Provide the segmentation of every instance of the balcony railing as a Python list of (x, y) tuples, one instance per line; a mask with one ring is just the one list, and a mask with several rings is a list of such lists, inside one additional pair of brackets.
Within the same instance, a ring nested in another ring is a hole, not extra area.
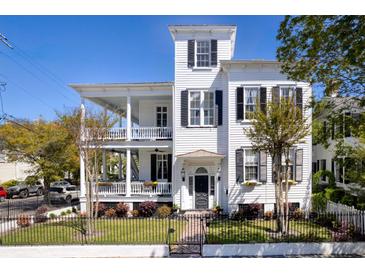
[[(172, 183), (168, 182), (160, 182), (155, 186), (145, 186), (144, 182), (135, 181), (131, 183), (131, 195), (135, 196), (142, 195), (154, 196), (161, 195), (167, 195), (165, 196), (171, 195), (172, 191)], [(126, 195), (126, 182), (111, 182), (105, 183), (99, 183), (98, 188), (98, 194), (103, 196), (114, 195)], [(94, 184), (94, 193), (96, 193), (96, 188)]]
[[(165, 140), (172, 139), (172, 127), (139, 127), (137, 128), (131, 128), (131, 140)], [(93, 130), (89, 128), (85, 128), (85, 137), (90, 140), (90, 139), (103, 140), (127, 140), (127, 128), (117, 128), (103, 129)]]

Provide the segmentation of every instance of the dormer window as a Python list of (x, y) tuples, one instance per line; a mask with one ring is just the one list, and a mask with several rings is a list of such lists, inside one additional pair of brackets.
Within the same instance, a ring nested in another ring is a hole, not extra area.
[(187, 63), (189, 68), (208, 68), (217, 66), (217, 40), (188, 40), (188, 51), (187, 53), (188, 61)]
[(196, 41), (196, 67), (209, 67), (210, 65), (210, 41)]

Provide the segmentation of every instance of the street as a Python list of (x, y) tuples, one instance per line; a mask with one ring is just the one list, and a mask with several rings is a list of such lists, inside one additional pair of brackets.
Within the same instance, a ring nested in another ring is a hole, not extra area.
[[(0, 203), (0, 217), (9, 217), (7, 216), (13, 217), (18, 215), (24, 213), (31, 215), (33, 215), (38, 207), (42, 206), (46, 206), (49, 210), (53, 210), (58, 209), (69, 206), (68, 204), (64, 203), (51, 204), (44, 200), (44, 196), (30, 196), (30, 197), (23, 199), (16, 197), (12, 199), (7, 199)], [(78, 205), (76, 201), (71, 204), (74, 205)]]

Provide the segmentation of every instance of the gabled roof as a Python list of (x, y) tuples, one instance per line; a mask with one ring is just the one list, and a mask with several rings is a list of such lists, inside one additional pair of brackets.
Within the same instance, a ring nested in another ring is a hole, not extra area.
[(213, 152), (208, 151), (203, 149), (200, 149), (195, 151), (183, 154), (178, 155), (177, 157), (182, 158), (199, 158), (203, 157), (216, 158), (224, 158), (225, 156), (225, 155)]

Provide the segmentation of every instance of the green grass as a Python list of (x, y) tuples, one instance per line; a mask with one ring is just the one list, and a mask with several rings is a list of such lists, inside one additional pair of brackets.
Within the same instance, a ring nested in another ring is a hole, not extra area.
[(331, 233), (328, 229), (307, 221), (290, 221), (289, 225), (290, 235), (286, 237), (281, 237), (275, 232), (276, 228), (276, 220), (266, 220), (258, 219), (256, 220), (247, 220), (243, 221), (227, 220), (217, 220), (212, 222), (208, 227), (207, 240), (208, 244), (215, 244), (252, 243), (275, 242), (287, 242), (285, 241), (298, 242), (303, 241), (316, 242), (331, 241)]
[[(85, 238), (80, 231), (77, 230), (77, 221), (66, 220), (61, 222), (42, 223), (34, 224), (30, 227), (20, 228), (2, 235), (0, 237), (2, 245), (30, 245), (65, 244), (79, 244), (83, 243), (96, 244), (162, 244), (166, 243), (168, 235), (169, 219), (147, 219), (129, 218), (127, 219), (98, 219), (93, 225), (94, 234)], [(170, 220), (171, 227), (176, 231), (170, 235), (171, 240), (176, 240), (180, 235), (185, 226), (185, 222), (177, 220)]]

